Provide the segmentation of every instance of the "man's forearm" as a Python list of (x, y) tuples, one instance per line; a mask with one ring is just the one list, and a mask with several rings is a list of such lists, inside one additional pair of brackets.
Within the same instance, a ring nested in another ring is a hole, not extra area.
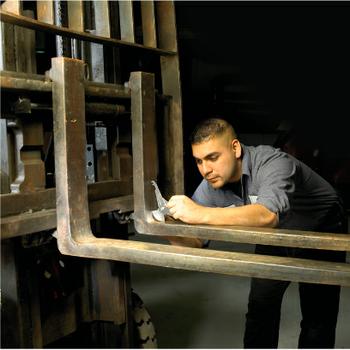
[(278, 223), (278, 218), (276, 214), (272, 212), (262, 205), (258, 204), (252, 204), (243, 206), (231, 208), (216, 208), (202, 207), (201, 212), (197, 219), (197, 224), (222, 225), (267, 227), (276, 227)]
[(266, 227), (276, 227), (278, 223), (278, 216), (261, 204), (251, 204), (238, 207), (222, 208), (205, 207), (198, 204), (186, 196), (182, 195), (172, 196), (167, 205), (170, 209), (169, 213), (174, 219), (178, 219), (186, 223), (193, 224), (224, 225)]

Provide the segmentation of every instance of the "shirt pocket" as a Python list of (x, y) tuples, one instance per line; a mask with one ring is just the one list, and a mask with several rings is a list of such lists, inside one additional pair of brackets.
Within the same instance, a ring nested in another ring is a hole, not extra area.
[(249, 194), (248, 196), (250, 203), (251, 204), (255, 204), (257, 201), (258, 197), (257, 195)]

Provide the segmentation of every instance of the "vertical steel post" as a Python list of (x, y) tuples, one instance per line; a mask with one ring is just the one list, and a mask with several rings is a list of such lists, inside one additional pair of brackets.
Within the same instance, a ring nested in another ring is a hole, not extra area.
[[(57, 57), (52, 59), (52, 68), (50, 74), (53, 81), (52, 86), (52, 92), (54, 119), (55, 151), (56, 184), (57, 202), (57, 220), (62, 223), (62, 241), (70, 239), (72, 229), (76, 234), (74, 239), (85, 238), (92, 236), (90, 227), (85, 167), (86, 130), (85, 129), (85, 101), (84, 78), (84, 62), (79, 60), (62, 57)], [(68, 205), (73, 202), (77, 205), (72, 206)], [(75, 191), (70, 191), (73, 187)], [(74, 198), (71, 197), (74, 192)], [(68, 150), (67, 147), (73, 148)]]
[(133, 150), (139, 150), (139, 152), (133, 154), (133, 167), (134, 171), (133, 176), (134, 205), (135, 225), (138, 217), (146, 221), (151, 218), (146, 216), (150, 214), (150, 211), (156, 208), (154, 192), (151, 184), (151, 180), (156, 180), (158, 173), (157, 131), (156, 133), (154, 78), (152, 74), (141, 72), (132, 72), (130, 77), (131, 97), (132, 127), (132, 136)]

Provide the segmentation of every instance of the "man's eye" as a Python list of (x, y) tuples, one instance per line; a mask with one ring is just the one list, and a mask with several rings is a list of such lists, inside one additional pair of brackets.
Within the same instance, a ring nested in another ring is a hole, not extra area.
[(198, 159), (196, 159), (196, 163), (199, 165), (202, 164), (202, 160)]
[(218, 156), (211, 156), (213, 157), (209, 157), (208, 160), (214, 162), (218, 159)]

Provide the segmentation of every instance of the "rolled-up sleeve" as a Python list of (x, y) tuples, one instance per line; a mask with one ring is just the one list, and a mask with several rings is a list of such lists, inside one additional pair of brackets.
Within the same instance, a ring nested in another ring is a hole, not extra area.
[(290, 208), (290, 200), (295, 191), (296, 171), (296, 165), (294, 161), (285, 154), (279, 154), (279, 155), (268, 160), (263, 165), (262, 163), (257, 175), (259, 184), (258, 194), (256, 203), (263, 205), (271, 211), (277, 214), (285, 214)]
[(213, 204), (213, 198), (207, 183), (204, 179), (202, 181), (192, 196), (192, 200), (201, 205), (209, 207), (215, 206)]

